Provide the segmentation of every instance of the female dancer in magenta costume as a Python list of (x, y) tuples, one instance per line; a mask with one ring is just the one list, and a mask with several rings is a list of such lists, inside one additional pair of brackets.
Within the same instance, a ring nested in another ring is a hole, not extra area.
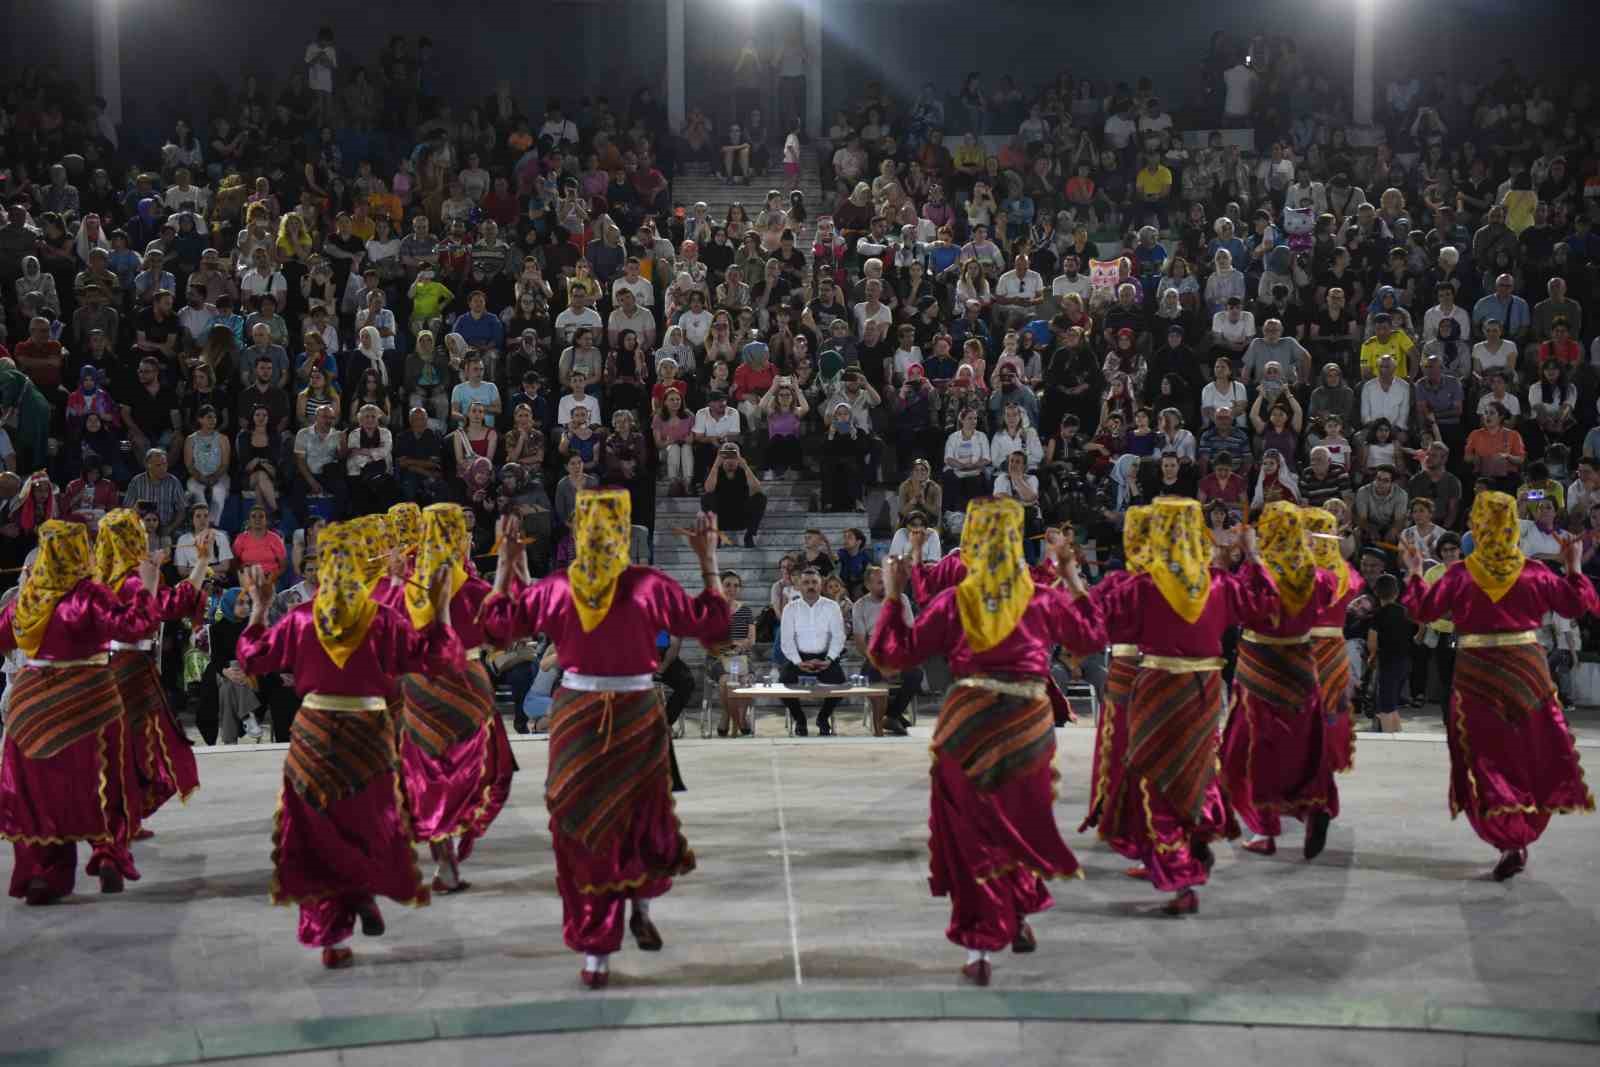
[(952, 910), (946, 938), (969, 950), (963, 976), (981, 987), (991, 980), (991, 954), (1008, 946), (1021, 953), (1037, 946), (1025, 917), (1054, 905), (1044, 880), (1080, 875), (1077, 860), (1061, 837), (1054, 818), (1054, 720), (1045, 685), (1053, 646), (1060, 643), (1077, 655), (1104, 647), (1104, 630), (1080, 580), (1069, 544), (1055, 534), (1051, 546), (1067, 589), (1036, 585), (1023, 559), (1023, 508), (1013, 499), (980, 498), (969, 503), (961, 551), (969, 566), (960, 584), (935, 596), (913, 622), (902, 615), (900, 596), (911, 580), (911, 564), (903, 558), (892, 561), (885, 574), (885, 602), (869, 644), (869, 655), (880, 670), (898, 670), (944, 655), (956, 680), (941, 710), (931, 747), (930, 888), (934, 896), (950, 896)]
[(18, 672), (0, 760), (0, 836), (12, 842), (16, 855), (9, 893), (33, 905), (49, 904), (73, 891), (77, 841), (93, 846), (86, 873), (99, 878), (102, 893), (120, 892), (127, 881), (140, 878), (128, 846), (137, 824), (139, 804), (126, 763), (130, 749), (122, 704), (108, 663), (107, 646), (111, 640), (134, 642), (147, 635), (156, 622), (154, 599), (147, 591), (159, 581), (156, 564), (147, 558), (138, 565), (141, 588), (124, 602), (93, 578), (86, 526), (52, 519), (40, 527), (39, 552), (15, 599), (0, 612), (0, 653), (19, 648), (28, 655), (27, 667)]
[[(379, 582), (374, 596), (380, 603), (403, 613), (406, 583), (415, 573), (417, 556), (421, 546), (423, 521), (421, 508), (415, 503), (407, 501), (391, 507), (386, 514), (384, 546), (389, 555), (386, 562), (390, 580)], [(403, 701), (399, 682), (397, 679), (386, 694), (386, 706), (398, 735), (404, 724)]]
[[(1080, 834), (1093, 826), (1121, 856), (1139, 855), (1135, 841), (1111, 842), (1107, 837), (1101, 814), (1109, 798), (1115, 797), (1125, 803), (1131, 794), (1121, 788), (1128, 738), (1128, 702), (1138, 667), (1139, 647), (1135, 642), (1139, 631), (1139, 619), (1124, 609), (1133, 607), (1132, 602), (1116, 595), (1123, 585), (1147, 570), (1151, 560), (1149, 541), (1151, 507), (1139, 505), (1127, 509), (1122, 533), (1124, 569), (1107, 574), (1088, 594), (1099, 610), (1111, 645), (1104, 695), (1093, 753), (1088, 812), (1079, 829)], [(1124, 873), (1135, 879), (1148, 879), (1149, 870), (1141, 865), (1129, 868)], [(1127, 819), (1116, 820), (1118, 825), (1128, 825)]]
[(316, 599), (293, 609), (268, 630), (265, 621), (273, 587), (259, 568), (249, 568), (243, 580), (252, 602), (252, 616), (237, 645), (237, 660), (248, 675), (291, 671), (302, 702), (292, 726), (273, 838), (272, 902), (299, 905), (298, 940), (321, 950), (325, 968), (350, 966), (354, 954), (340, 944), (351, 936), (358, 916), (365, 935), (378, 937), (386, 928), (375, 898), (379, 893), (404, 904), (427, 905), (430, 896), (414, 858), (410, 813), (398, 772), (392, 727), (386, 720), (384, 693), (391, 679), (421, 664), (430, 672), (460, 674), (466, 668), (461, 648), (449, 624), (447, 572), (433, 575), (434, 623), (422, 632), (371, 598), (378, 578), (369, 563), (383, 546), (370, 531), (352, 522), (329, 525), (319, 537), (318, 583)]
[[(164, 587), (153, 591), (156, 623), (138, 642), (111, 641), (110, 668), (123, 704), (130, 745), (127, 767), (135, 773), (135, 820), (146, 820), (175, 794), (184, 803), (199, 786), (198, 768), (190, 745), (184, 737), (168, 705), (158, 671), (160, 621), (177, 621), (197, 614), (204, 602), (203, 586), (209, 567), (198, 562), (187, 579), (175, 587)], [(145, 589), (137, 571), (148, 555), (148, 533), (141, 518), (132, 509), (118, 508), (103, 516), (94, 548), (95, 579), (128, 604)], [(209, 530), (195, 547), (202, 558), (209, 559), (211, 536)], [(135, 840), (150, 836), (150, 831), (136, 827)]]
[(1283, 812), (1307, 822), (1303, 854), (1310, 861), (1324, 849), (1329, 823), (1339, 813), (1333, 761), (1309, 631), (1340, 596), (1337, 578), (1315, 566), (1298, 505), (1282, 501), (1268, 504), (1258, 522), (1259, 554), (1282, 605), (1274, 624), (1245, 630), (1239, 645), (1232, 709), (1224, 734), (1221, 753), (1223, 787), (1239, 818), (1255, 836), (1242, 847), (1260, 855), (1274, 855)]
[[(957, 586), (967, 577), (967, 571), (962, 552), (953, 550), (934, 563), (928, 565), (922, 559), (926, 536), (926, 529), (917, 529), (910, 532), (911, 553), (907, 590), (917, 604), (927, 604), (940, 592)], [(1060, 724), (1077, 721), (1077, 716), (1052, 676), (1047, 674), (1044, 680), (1055, 723)], [(1028, 572), (1036, 585), (1047, 587), (1060, 586), (1060, 580), (1053, 551), (1037, 564), (1028, 566)]]
[[(446, 567), (450, 576), (450, 623), (466, 650), (467, 670), (461, 675), (406, 674), (401, 680), (404, 710), (400, 742), (401, 767), (411, 806), (415, 839), (429, 844), (437, 866), (433, 891), (452, 894), (469, 888), (458, 869), (504, 806), (517, 765), (504, 726), (496, 711), (494, 685), (482, 663), (487, 647), (479, 613), (492, 587), (465, 570), (471, 543), (465, 513), (458, 504), (430, 505), (424, 512), (421, 539), (415, 570), (428, 575)], [(426, 591), (414, 582), (403, 583), (405, 614), (420, 633), (433, 623), (433, 606)]]
[(650, 900), (669, 891), (672, 877), (695, 869), (695, 857), (681, 831), (671, 796), (669, 730), (652, 676), (658, 665), (656, 635), (663, 630), (711, 645), (726, 640), (732, 619), (718, 576), (715, 516), (700, 514), (688, 539), (700, 562), (705, 588), (692, 600), (678, 583), (653, 568), (629, 565), (631, 502), (625, 490), (580, 491), (573, 520), (575, 558), (567, 570), (552, 574), (525, 591), (512, 593), (512, 576), (526, 567), (517, 520), (502, 522), (494, 595), (485, 603), (482, 629), (491, 643), (501, 648), (522, 637), (543, 632), (558, 646), (563, 678), (553, 702), (546, 792), (567, 947), (585, 956), (581, 982), (593, 990), (609, 983), (609, 955), (620, 950), (626, 902), (634, 901), (628, 927), (641, 950), (658, 951), (664, 942), (650, 918)]
[(1271, 580), (1257, 558), (1252, 531), (1241, 534), (1248, 560), (1237, 574), (1210, 567), (1213, 551), (1197, 500), (1161, 496), (1151, 506), (1148, 570), (1126, 582), (1108, 599), (1110, 611), (1139, 621), (1135, 636), (1142, 660), (1128, 699), (1128, 738), (1123, 775), (1101, 810), (1101, 838), (1144, 864), (1155, 889), (1176, 894), (1161, 910), (1168, 916), (1198, 912), (1197, 886), (1205, 884), (1213, 858), (1209, 842), (1217, 836), (1237, 837), (1237, 824), (1218, 784), (1217, 758), (1223, 714), (1221, 646), (1228, 626), (1270, 626), (1280, 606)]
[(1343, 632), (1349, 604), (1364, 593), (1364, 580), (1341, 556), (1337, 520), (1332, 513), (1322, 508), (1306, 507), (1302, 509), (1302, 523), (1310, 537), (1310, 549), (1317, 566), (1335, 577), (1339, 597), (1318, 614), (1310, 631), (1312, 654), (1316, 669), (1333, 768), (1336, 773), (1347, 773), (1353, 769), (1355, 752), (1355, 725), (1351, 687), (1351, 669)]
[(1403, 551), (1408, 577), (1403, 604), (1414, 621), (1428, 622), (1450, 613), (1458, 636), (1458, 653), (1446, 725), (1451, 759), (1450, 808), (1452, 817), (1464, 812), (1477, 835), (1502, 852), (1493, 878), (1506, 881), (1525, 868), (1529, 846), (1541, 836), (1552, 814), (1595, 811), (1536, 631), (1546, 612), (1573, 618), (1600, 609), (1593, 585), (1581, 571), (1581, 544), (1575, 539), (1563, 544), (1564, 578), (1538, 563), (1528, 564), (1520, 548), (1516, 501), (1507, 494), (1479, 493), (1469, 515), (1475, 550), (1430, 586), (1424, 584), (1422, 553), (1410, 545)]

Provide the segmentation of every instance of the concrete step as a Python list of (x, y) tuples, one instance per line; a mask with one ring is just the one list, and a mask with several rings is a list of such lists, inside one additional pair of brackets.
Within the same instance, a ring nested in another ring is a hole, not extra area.
[[(815, 480), (803, 480), (791, 481), (784, 479), (763, 479), (761, 481), (763, 492), (767, 495), (770, 502), (782, 499), (807, 499), (810, 494), (819, 491), (820, 483)], [(658, 506), (698, 501), (698, 495), (691, 497), (669, 497), (670, 482), (658, 481), (656, 487)]]

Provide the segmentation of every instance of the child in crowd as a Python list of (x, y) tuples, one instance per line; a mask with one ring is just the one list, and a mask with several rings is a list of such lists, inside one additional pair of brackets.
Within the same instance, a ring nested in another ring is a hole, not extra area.
[(1399, 601), (1400, 589), (1398, 580), (1391, 574), (1384, 573), (1373, 584), (1378, 607), (1367, 623), (1367, 669), (1376, 671), (1374, 729), (1379, 732), (1396, 733), (1402, 729), (1398, 710), (1402, 703), (1401, 694), (1409, 674), (1415, 628)]

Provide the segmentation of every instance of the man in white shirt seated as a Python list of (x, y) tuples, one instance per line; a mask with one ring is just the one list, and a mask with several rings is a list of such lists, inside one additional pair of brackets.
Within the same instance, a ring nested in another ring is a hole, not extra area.
[(589, 305), (589, 295), (584, 289), (574, 289), (569, 298), (569, 306), (558, 315), (555, 322), (555, 329), (562, 345), (571, 345), (573, 335), (580, 326), (589, 326), (598, 331), (604, 329), (604, 324), (597, 311)]
[(1061, 273), (1052, 281), (1051, 292), (1059, 308), (1064, 297), (1069, 294), (1076, 294), (1087, 305), (1091, 291), (1091, 283), (1088, 275), (1080, 273), (1081, 266), (1079, 258), (1075, 253), (1069, 251), (1062, 256)]
[[(780, 680), (787, 685), (795, 685), (802, 674), (816, 679), (819, 683), (842, 685), (847, 681), (839, 661), (846, 645), (842, 613), (836, 601), (821, 597), (822, 580), (817, 568), (807, 568), (802, 572), (799, 583), (801, 595), (786, 606), (781, 617), (781, 648), (785, 659), (780, 670)], [(840, 703), (839, 699), (825, 699), (817, 716), (818, 733), (822, 736), (833, 736), (831, 716)], [(808, 735), (807, 722), (800, 700), (784, 700), (794, 723), (794, 731), (797, 736)]]
[(1360, 415), (1362, 426), (1367, 427), (1380, 418), (1388, 419), (1393, 429), (1396, 441), (1403, 444), (1407, 439), (1412, 404), (1410, 384), (1396, 375), (1396, 362), (1392, 356), (1385, 355), (1378, 361), (1378, 375), (1363, 385), (1360, 398)]
[(1013, 268), (1000, 276), (994, 289), (994, 326), (1001, 331), (1011, 328), (1013, 324), (1030, 320), (1042, 302), (1044, 285), (1041, 276), (1031, 268), (1027, 254), (1017, 254)]
[(741, 419), (738, 410), (729, 405), (727, 395), (719, 391), (709, 394), (707, 406), (696, 412), (691, 433), (697, 462), (697, 471), (708, 471), (715, 455), (723, 444), (739, 445), (742, 429)]
[(179, 537), (174, 548), (173, 563), (180, 578), (187, 578), (199, 561), (196, 548), (197, 534), (209, 530), (212, 535), (211, 553), (208, 561), (212, 574), (220, 579), (226, 576), (231, 568), (233, 559), (229, 539), (225, 531), (211, 526), (209, 505), (194, 502), (190, 507), (190, 530)]

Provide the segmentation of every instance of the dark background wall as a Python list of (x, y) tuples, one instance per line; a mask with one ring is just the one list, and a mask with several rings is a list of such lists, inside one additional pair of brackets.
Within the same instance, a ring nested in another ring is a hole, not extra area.
[[(530, 103), (552, 94), (568, 98), (603, 92), (619, 103), (644, 84), (664, 92), (666, 4), (661, 0), (387, 0), (376, 7), (226, 0), (121, 0), (124, 118), (136, 128), (184, 110), (203, 122), (212, 87), (253, 73), (279, 85), (297, 65), (318, 24), (328, 22), (335, 30), (343, 64), (372, 61), (391, 31), (434, 37), (440, 94), (457, 101), (486, 95), (502, 77)], [(1189, 2), (1126, 0), (1096, 7), (1057, 0), (981, 4), (968, 0), (822, 0), (824, 105), (830, 111), (876, 77), (893, 93), (911, 96), (927, 79), (954, 93), (965, 71), (981, 70), (988, 86), (1010, 73), (1026, 91), (1064, 69), (1101, 82), (1149, 76), (1177, 108), (1198, 86), (1200, 64), (1212, 31), (1290, 33), (1306, 59), (1324, 67), (1343, 89), (1349, 77), (1356, 0), (1233, 0), (1207, 9)], [(1501, 55), (1516, 55), (1523, 69), (1573, 70), (1592, 36), (1592, 5), (1550, 0), (1371, 0), (1379, 5), (1379, 82), (1408, 67), (1482, 76), (1496, 68)], [(784, 0), (687, 0), (686, 39), (688, 100), (716, 109), (725, 97), (732, 56), (747, 33), (765, 46), (799, 22), (795, 8)], [(54, 0), (10, 21), (0, 51), (9, 67), (50, 62), (87, 84), (93, 82), (92, 0)]]

